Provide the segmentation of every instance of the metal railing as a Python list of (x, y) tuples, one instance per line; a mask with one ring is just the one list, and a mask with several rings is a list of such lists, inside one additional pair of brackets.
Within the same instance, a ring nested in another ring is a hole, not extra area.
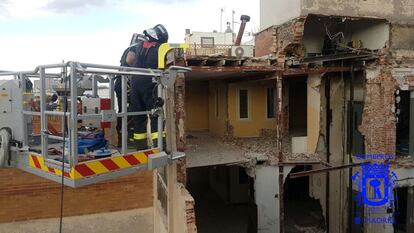
[[(49, 158), (48, 151), (48, 139), (53, 139), (63, 141), (68, 141), (70, 146), (69, 151), (69, 163), (63, 161), (65, 168), (65, 172), (69, 171), (70, 167), (75, 167), (78, 163), (78, 120), (85, 119), (102, 119), (102, 114), (78, 114), (77, 110), (78, 86), (78, 81), (86, 74), (95, 74), (106, 75), (109, 80), (109, 97), (114, 101), (114, 81), (115, 75), (120, 75), (121, 79), (122, 97), (122, 112), (113, 114), (117, 117), (122, 118), (121, 139), (121, 154), (127, 154), (127, 139), (128, 141), (127, 122), (129, 116), (137, 116), (157, 113), (158, 119), (158, 135), (163, 135), (163, 129), (164, 113), (162, 107), (151, 111), (131, 112), (127, 112), (127, 78), (146, 78), (142, 76), (150, 78), (158, 85), (157, 92), (158, 97), (163, 98), (163, 91), (169, 84), (171, 79), (175, 79), (177, 72), (186, 71), (190, 70), (189, 68), (173, 66), (164, 71), (160, 70), (114, 66), (75, 62), (68, 62), (58, 64), (44, 65), (36, 67), (34, 71), (12, 72), (1, 72), (0, 76), (13, 76), (21, 81), (22, 94), (26, 92), (26, 78), (38, 78), (40, 81), (40, 112), (38, 112), (26, 109), (22, 112), (24, 121), (22, 125), (23, 135), (25, 135), (23, 142), (23, 146), (28, 147), (28, 134), (27, 125), (29, 116), (40, 116), (41, 138), (41, 155), (45, 161), (57, 165), (62, 163)], [(46, 79), (50, 78), (58, 78), (64, 81), (71, 101), (69, 110), (65, 111), (46, 111)], [(58, 116), (67, 118), (69, 122), (68, 127), (70, 129), (66, 137), (51, 135), (48, 131), (48, 116)], [(163, 137), (158, 137), (157, 146), (163, 152)], [(59, 69), (65, 70), (62, 74), (48, 73), (50, 69), (54, 70)], [(111, 110), (114, 111), (114, 104), (111, 100)], [(113, 135), (113, 127), (111, 127), (111, 135)], [(99, 83), (94, 81), (93, 86)], [(96, 85), (92, 88), (96, 90)]]

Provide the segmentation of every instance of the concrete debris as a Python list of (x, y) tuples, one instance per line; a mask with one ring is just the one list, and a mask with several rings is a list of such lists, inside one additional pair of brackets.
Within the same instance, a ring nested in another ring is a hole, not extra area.
[(222, 141), (229, 145), (236, 147), (242, 151), (246, 157), (252, 158), (254, 156), (259, 160), (263, 160), (264, 156), (270, 159), (268, 160), (273, 160), (277, 158), (277, 144), (276, 137), (261, 137), (257, 138), (233, 138)]
[(303, 162), (323, 161), (322, 156), (318, 154), (304, 153), (290, 153), (285, 159), (286, 162), (305, 161)]

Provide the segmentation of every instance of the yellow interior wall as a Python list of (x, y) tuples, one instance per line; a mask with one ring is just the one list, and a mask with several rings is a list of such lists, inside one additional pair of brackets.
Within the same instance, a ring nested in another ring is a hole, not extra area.
[(308, 153), (315, 153), (316, 151), (318, 141), (320, 132), (320, 109), (321, 105), (320, 100), (321, 96), (319, 91), (321, 83), (321, 79), (319, 75), (315, 75), (313, 76), (309, 76), (307, 84), (308, 85), (307, 92), (308, 97), (307, 100), (307, 112), (308, 116), (307, 121), (307, 127)]
[(208, 83), (209, 82), (198, 81), (194, 82), (186, 82), (186, 103), (185, 108), (186, 106), (186, 124), (187, 130), (193, 131), (208, 130), (209, 128), (209, 98), (207, 98), (209, 94)]
[[(224, 136), (226, 129), (226, 122), (228, 118), (227, 103), (227, 84), (222, 81), (216, 81), (214, 82), (210, 82), (209, 87), (209, 131), (213, 134), (217, 136)], [(216, 91), (218, 94), (218, 115), (216, 115)]]
[[(271, 81), (272, 82), (261, 83), (257, 82), (253, 83), (236, 84), (230, 84), (228, 92), (229, 100), (228, 108), (229, 114), (229, 119), (230, 123), (234, 128), (234, 137), (259, 137), (261, 129), (276, 129), (276, 119), (267, 119), (267, 88), (270, 87), (275, 86), (275, 82)], [(238, 119), (238, 89), (248, 89), (249, 97), (249, 119)]]

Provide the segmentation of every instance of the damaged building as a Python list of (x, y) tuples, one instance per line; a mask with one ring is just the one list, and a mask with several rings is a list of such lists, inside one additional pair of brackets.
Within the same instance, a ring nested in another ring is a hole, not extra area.
[[(237, 36), (230, 28), (224, 32), (192, 32), (186, 29), (186, 42), (190, 48), (170, 51), (166, 56), (167, 65), (189, 66), (192, 72), (178, 74), (176, 82), (165, 94), (165, 109), (171, 121), (167, 126), (167, 149), (176, 156), (178, 162), (152, 172), (145, 172), (98, 184), (77, 192), (78, 200), (73, 190), (65, 193), (67, 199), (77, 201), (73, 208), (65, 209), (67, 216), (147, 207), (151, 208), (154, 232), (205, 233), (213, 232), (284, 233), (355, 233), (414, 233), (414, 0), (260, 0), (261, 29), (255, 36), (255, 46), (240, 44), (244, 26), (249, 20), (249, 16), (241, 16), (242, 26)], [(40, 179), (32, 179), (23, 173), (13, 170), (3, 171), (5, 175), (17, 177), (13, 185), (4, 181), (3, 196), (15, 200), (0, 215), (3, 222), (58, 216), (56, 208), (39, 213), (35, 205), (57, 199), (60, 186), (47, 183)], [(385, 163), (390, 165), (371, 168), (374, 177), (386, 169), (389, 176), (384, 177), (383, 193), (372, 187), (366, 187), (361, 180), (367, 162)], [(360, 200), (363, 195), (372, 195), (388, 201), (378, 213), (366, 203)], [(141, 201), (130, 204), (124, 201), (138, 197)], [(25, 198), (29, 191), (33, 199)], [(93, 196), (97, 189), (101, 196)]]
[[(414, 71), (414, 4), (412, 0), (377, 1), (371, 0), (339, 1), (311, 0), (280, 1), (276, 0), (261, 0), (261, 31), (257, 33), (254, 57), (202, 52), (203, 46), (197, 47), (198, 51), (189, 52), (187, 62), (193, 71), (185, 76), (185, 90), (187, 174), (187, 186), (195, 201), (195, 213), (199, 231), (245, 232), (253, 227), (260, 233), (285, 232), (413, 232), (414, 173), (412, 156), (414, 152)], [(390, 192), (395, 201), (382, 213), (372, 213), (354, 197), (361, 195), (355, 176), (367, 162), (361, 155), (387, 155), (394, 182)], [(208, 49), (215, 52), (213, 43)]]

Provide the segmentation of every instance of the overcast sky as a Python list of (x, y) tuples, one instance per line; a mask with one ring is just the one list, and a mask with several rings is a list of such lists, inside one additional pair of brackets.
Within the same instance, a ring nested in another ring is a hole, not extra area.
[[(0, 0), (0, 70), (32, 70), (38, 65), (72, 60), (86, 62), (118, 65), (120, 57), (123, 51), (129, 44), (133, 32), (140, 32), (159, 23), (164, 24), (169, 32), (170, 36), (170, 42), (183, 42), (186, 28), (196, 31), (207, 31), (220, 30), (220, 8), (224, 8), (223, 21), (223, 31), (227, 21), (231, 21), (232, 9), (236, 11), (235, 21), (239, 21), (241, 13), (249, 15), (253, 18), (246, 28), (246, 32), (257, 32), (259, 25), (259, 0)], [(239, 24), (235, 25), (237, 32)]]

